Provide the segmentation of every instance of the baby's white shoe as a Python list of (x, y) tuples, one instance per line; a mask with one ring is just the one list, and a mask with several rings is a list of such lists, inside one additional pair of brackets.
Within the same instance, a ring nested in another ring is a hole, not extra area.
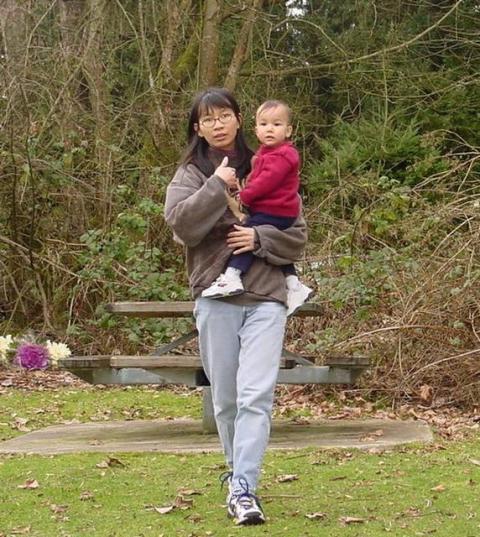
[(296, 285), (290, 288), (287, 288), (287, 316), (291, 315), (303, 304), (312, 296), (313, 290), (299, 281)]
[(204, 298), (218, 298), (236, 295), (244, 292), (244, 288), (240, 276), (236, 274), (224, 273), (219, 276), (208, 288), (203, 291), (201, 296)]

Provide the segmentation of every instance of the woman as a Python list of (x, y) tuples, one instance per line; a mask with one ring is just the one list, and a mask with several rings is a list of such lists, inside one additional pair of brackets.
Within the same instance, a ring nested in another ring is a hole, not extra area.
[[(210, 88), (196, 96), (191, 109), (188, 126), (188, 146), (181, 164), (167, 190), (165, 216), (177, 239), (185, 245), (190, 287), (195, 301), (194, 313), (199, 334), (200, 353), (204, 369), (211, 385), (215, 419), (230, 471), (228, 475), (229, 491), (227, 498), (228, 514), (239, 524), (260, 524), (266, 519), (255, 493), (262, 460), (269, 439), (274, 392), (280, 362), (286, 319), (286, 284), (280, 266), (294, 262), (302, 253), (306, 240), (305, 224), (301, 216), (292, 227), (282, 231), (271, 226), (241, 227), (227, 204), (226, 190), (233, 189), (249, 172), (252, 153), (245, 141), (242, 130), (242, 118), (237, 102), (226, 89)], [(256, 259), (244, 278), (244, 294), (222, 299), (201, 298), (201, 293), (221, 274), (232, 251), (236, 254), (252, 250)]]

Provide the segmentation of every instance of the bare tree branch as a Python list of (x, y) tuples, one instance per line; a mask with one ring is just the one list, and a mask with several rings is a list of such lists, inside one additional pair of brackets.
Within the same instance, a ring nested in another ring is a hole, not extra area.
[(262, 8), (263, 0), (251, 0), (251, 4), (248, 9), (248, 13), (240, 31), (225, 81), (224, 86), (232, 91), (234, 90), (237, 83), (240, 70), (248, 54), (249, 44), (252, 37), (252, 32), (255, 21), (256, 12)]

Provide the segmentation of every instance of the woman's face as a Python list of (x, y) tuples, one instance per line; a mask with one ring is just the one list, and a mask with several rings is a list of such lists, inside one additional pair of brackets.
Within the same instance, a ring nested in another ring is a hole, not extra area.
[(225, 107), (215, 107), (200, 113), (199, 120), (195, 128), (199, 136), (204, 138), (210, 147), (227, 151), (235, 149), (235, 140), (240, 123), (232, 109)]

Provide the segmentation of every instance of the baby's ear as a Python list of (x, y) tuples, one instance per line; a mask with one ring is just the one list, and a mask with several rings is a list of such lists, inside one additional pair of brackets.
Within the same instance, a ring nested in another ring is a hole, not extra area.
[(288, 125), (286, 132), (286, 137), (289, 138), (291, 137), (293, 130), (293, 129), (292, 125)]

